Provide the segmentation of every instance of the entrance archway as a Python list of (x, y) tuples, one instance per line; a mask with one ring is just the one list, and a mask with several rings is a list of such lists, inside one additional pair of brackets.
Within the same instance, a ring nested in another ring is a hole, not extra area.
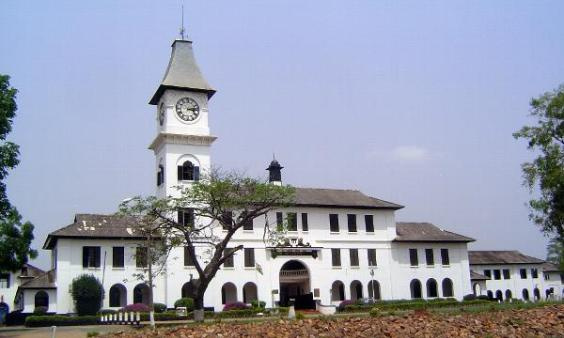
[(295, 260), (290, 260), (283, 265), (279, 273), (280, 285), (280, 306), (288, 306), (294, 304), (296, 309), (315, 309), (315, 303), (313, 300), (313, 294), (311, 293), (310, 278), (309, 272), (306, 266), (302, 262)]
[(363, 290), (361, 281), (355, 280), (352, 283), (351, 281), (350, 288), (351, 300), (355, 301), (363, 298)]
[(146, 305), (149, 305), (149, 287), (145, 284), (138, 284), (134, 289), (134, 303), (142, 303)]

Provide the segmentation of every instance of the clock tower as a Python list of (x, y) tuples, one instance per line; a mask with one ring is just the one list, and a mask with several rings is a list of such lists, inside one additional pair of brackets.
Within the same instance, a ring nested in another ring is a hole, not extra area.
[(181, 39), (173, 42), (170, 60), (162, 81), (149, 103), (156, 106), (156, 122), (157, 130), (156, 137), (148, 148), (154, 151), (156, 158), (156, 197), (177, 196), (176, 186), (181, 186), (198, 180), (210, 170), (210, 146), (216, 138), (210, 134), (208, 122), (208, 102), (215, 92), (202, 75), (194, 57), (191, 41)]

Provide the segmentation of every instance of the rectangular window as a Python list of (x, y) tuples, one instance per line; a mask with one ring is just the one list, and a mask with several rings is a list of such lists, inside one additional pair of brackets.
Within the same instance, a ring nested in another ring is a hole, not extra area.
[(347, 215), (348, 225), (348, 232), (357, 232), (356, 217), (356, 215), (354, 214), (349, 214)]
[(487, 277), (491, 278), (491, 270), (484, 270), (484, 275)]
[(288, 227), (288, 231), (297, 231), (297, 214), (292, 212), (287, 214)]
[(527, 270), (525, 269), (520, 269), (520, 275), (521, 279), (527, 279)]
[(5, 289), (9, 288), (10, 286), (10, 275), (6, 273), (2, 273), (4, 274), (0, 274), (0, 289), (4, 288)]
[(496, 280), (500, 280), (501, 278), (501, 271), (498, 269), (494, 269), (493, 272), (495, 281)]
[(255, 261), (254, 248), (245, 248), (244, 251), (244, 261), (245, 267), (255, 267)]
[(184, 249), (184, 266), (193, 266), (195, 265), (192, 257), (190, 254), (189, 247), (185, 246)]
[(330, 231), (333, 232), (339, 232), (339, 225), (338, 214), (331, 214), (329, 215), (330, 221)]
[(502, 271), (503, 275), (503, 279), (510, 279), (510, 270), (508, 269), (503, 269)]
[(283, 229), (284, 224), (283, 223), (283, 214), (282, 212), (278, 212), (276, 213), (277, 229), (278, 231), (282, 231)]
[(243, 223), (243, 230), (253, 230), (253, 219), (250, 219), (248, 220)]
[(441, 255), (442, 265), (446, 266), (450, 265), (449, 250), (447, 249), (441, 249)]
[[(234, 266), (234, 254), (225, 260), (223, 265), (224, 267), (233, 268)], [(229, 248), (226, 248), (224, 251), (224, 255), (227, 250), (229, 250)]]
[(183, 226), (185, 227), (192, 228), (194, 225), (195, 218), (194, 214), (194, 210), (191, 208), (183, 208), (178, 210), (178, 223)]
[(531, 276), (534, 280), (534, 278), (538, 278), (538, 270), (536, 268), (532, 268), (531, 271)]
[(418, 254), (417, 249), (409, 249), (410, 263), (411, 266), (418, 266)]
[(359, 262), (358, 249), (349, 249), (350, 257), (350, 262), (351, 266), (356, 267), (360, 266), (359, 265)]
[(434, 264), (434, 254), (433, 249), (425, 249), (426, 260), (427, 266), (433, 266)]
[(332, 266), (335, 267), (339, 267), (341, 266), (341, 262), (340, 249), (331, 249), (332, 259)]
[(308, 215), (307, 213), (303, 213), (301, 214), (302, 226), (302, 231), (307, 232), (308, 230)]
[(365, 222), (366, 232), (374, 232), (374, 226), (373, 219), (373, 215), (365, 215)]
[(112, 264), (114, 268), (123, 268), (124, 266), (124, 247), (113, 247), (112, 258)]
[(136, 267), (141, 268), (147, 267), (147, 248), (145, 247), (137, 247), (136, 250)]
[(544, 273), (544, 279), (548, 281), (549, 279), (550, 281), (550, 275), (548, 273)]
[(84, 246), (83, 249), (83, 267), (88, 268), (96, 268), (100, 267), (100, 247), (88, 246)]
[(222, 229), (224, 230), (228, 230), (232, 227), (233, 223), (233, 211), (224, 211), (222, 214), (221, 220), (222, 224)]
[(367, 250), (368, 260), (368, 265), (372, 267), (373, 266), (377, 266), (376, 253), (376, 249), (369, 249)]

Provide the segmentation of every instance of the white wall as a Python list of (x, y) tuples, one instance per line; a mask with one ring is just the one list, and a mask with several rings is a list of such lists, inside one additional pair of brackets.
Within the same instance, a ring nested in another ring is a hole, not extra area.
[[(512, 298), (523, 299), (523, 289), (527, 289), (529, 293), (529, 300), (533, 300), (533, 292), (535, 288), (539, 289), (541, 295), (541, 299), (544, 299), (544, 280), (540, 264), (508, 264), (504, 265), (471, 265), (470, 268), (474, 271), (485, 276), (484, 270), (491, 270), (491, 279), (486, 281), (486, 286), (487, 290), (482, 293), (487, 295), (487, 291), (492, 291), (494, 298), (497, 290), (502, 291), (504, 301), (506, 298), (506, 291), (511, 290)], [(520, 269), (525, 268), (527, 271), (527, 279), (522, 279), (520, 275)], [(504, 279), (503, 274), (503, 269), (510, 269), (510, 279)], [(500, 270), (501, 278), (498, 280), (494, 279), (494, 270)], [(538, 278), (532, 278), (531, 269), (535, 268), (538, 270)]]

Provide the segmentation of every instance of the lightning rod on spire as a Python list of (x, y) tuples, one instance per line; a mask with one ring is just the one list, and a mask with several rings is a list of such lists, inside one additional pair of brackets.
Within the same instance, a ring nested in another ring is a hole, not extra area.
[(182, 4), (181, 22), (180, 33), (181, 39), (184, 40), (185, 40), (185, 36), (184, 19), (184, 5)]

